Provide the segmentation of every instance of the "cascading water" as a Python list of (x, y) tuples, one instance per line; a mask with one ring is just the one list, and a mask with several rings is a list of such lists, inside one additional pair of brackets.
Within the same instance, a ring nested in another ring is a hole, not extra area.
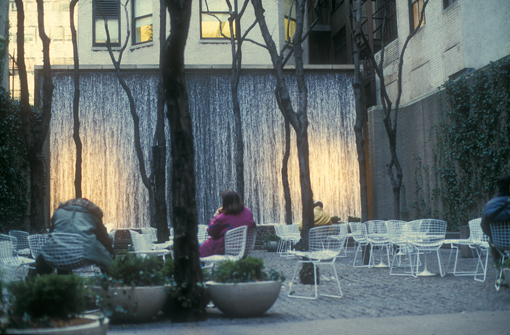
[[(148, 193), (141, 181), (137, 159), (133, 143), (133, 127), (127, 97), (114, 73), (107, 72), (82, 71), (80, 83), (81, 92), (80, 107), (80, 134), (83, 144), (83, 196), (94, 202), (104, 210), (104, 222), (120, 228), (149, 226)], [(348, 215), (359, 216), (360, 210), (357, 154), (353, 129), (355, 113), (351, 76), (342, 72), (332, 73), (307, 71), (310, 166), (314, 199), (322, 200), (328, 213), (346, 220)], [(239, 90), (245, 153), (245, 203), (253, 212), (257, 223), (284, 223), (285, 205), (281, 180), (281, 165), (284, 147), (284, 122), (274, 96), (275, 80), (270, 72), (253, 71), (242, 75)], [(188, 72), (186, 77), (195, 139), (197, 198), (199, 223), (207, 224), (221, 202), (220, 195), (222, 190), (235, 188), (235, 134), (231, 98), (229, 72)], [(75, 146), (72, 136), (73, 123), (72, 112), (73, 90), (72, 73), (61, 72), (54, 76), (55, 86), (50, 141), (50, 187), (52, 212), (63, 201), (74, 197)], [(156, 120), (157, 72), (125, 72), (124, 76), (133, 93), (140, 121), (142, 145), (144, 149), (147, 169)], [(301, 215), (300, 184), (294, 133), (292, 129), (291, 158), (289, 162), (289, 173), (293, 210), (293, 222), (299, 222)], [(288, 76), (287, 81), (292, 96), (297, 96), (296, 84), (292, 76)], [(168, 152), (168, 166), (172, 163)]]

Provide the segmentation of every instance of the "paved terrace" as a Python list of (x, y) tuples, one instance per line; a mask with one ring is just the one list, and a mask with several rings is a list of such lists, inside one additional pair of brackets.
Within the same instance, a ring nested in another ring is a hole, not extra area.
[[(474, 281), (472, 276), (457, 277), (447, 273), (444, 278), (438, 275), (430, 277), (389, 276), (389, 268), (354, 268), (352, 264), (354, 253), (350, 247), (346, 258), (337, 258), (336, 265), (344, 297), (340, 299), (321, 297), (316, 300), (295, 299), (287, 297), (288, 283), (292, 276), (296, 261), (292, 259), (282, 258), (276, 253), (257, 250), (250, 255), (265, 259), (266, 271), (272, 268), (283, 273), (287, 278), (279, 297), (273, 306), (264, 316), (255, 318), (233, 319), (226, 317), (216, 308), (207, 308), (208, 320), (201, 322), (181, 324), (174, 324), (162, 317), (150, 323), (135, 325), (111, 325), (108, 334), (256, 334), (264, 332), (270, 334), (464, 334), (510, 334), (510, 289), (502, 288), (499, 292), (494, 289), (496, 270), (492, 266), (490, 259), (485, 283)], [(476, 265), (476, 260), (471, 258), (459, 258), (460, 269), (467, 269)], [(428, 254), (428, 267), (430, 271), (438, 273), (437, 259), (434, 254)], [(332, 276), (331, 270), (325, 265), (321, 270), (321, 275)], [(442, 258), (445, 265), (450, 251), (442, 248)], [(297, 289), (312, 289), (313, 285), (298, 285)]]

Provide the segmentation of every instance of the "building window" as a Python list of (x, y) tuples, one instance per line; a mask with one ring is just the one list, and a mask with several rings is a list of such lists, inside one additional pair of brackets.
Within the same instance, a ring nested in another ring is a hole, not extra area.
[(152, 0), (134, 0), (133, 3), (133, 44), (137, 44), (147, 42), (153, 41), (153, 28), (152, 5)]
[(390, 43), (398, 37), (397, 23), (396, 4), (396, 0), (385, 0), (383, 1), (379, 0), (375, 2), (375, 11), (373, 12), (373, 16), (374, 38), (378, 40), (384, 39), (386, 44)]
[[(200, 0), (201, 22), (201, 39), (217, 39), (230, 38), (230, 28), (228, 18), (229, 20), (230, 15), (228, 6), (225, 0)], [(235, 25), (234, 27), (234, 35), (235, 33)]]
[(106, 45), (107, 37), (104, 20), (106, 19), (108, 25), (108, 29), (110, 37), (110, 44), (114, 46), (120, 46), (120, 2), (116, 0), (93, 0), (93, 17), (94, 21), (93, 30), (93, 46), (102, 46)]
[(457, 1), (455, 0), (443, 0), (443, 9), (445, 9), (451, 5), (455, 2)]
[[(289, 39), (290, 36), (291, 43), (294, 36), (296, 27), (296, 7), (297, 5), (295, 1), (293, 5), (291, 0), (285, 0), (284, 5), (284, 13), (285, 35), (285, 39), (286, 43)], [(292, 7), (291, 9), (291, 5), (292, 3)]]
[(425, 15), (422, 22), (420, 26), (418, 26), (422, 13), (424, 0), (409, 0), (410, 8), (409, 10), (410, 14), (410, 26), (411, 32), (419, 28), (425, 24)]
[(347, 47), (347, 43), (346, 32), (345, 25), (333, 36), (334, 54), (334, 64), (347, 64), (351, 63)]

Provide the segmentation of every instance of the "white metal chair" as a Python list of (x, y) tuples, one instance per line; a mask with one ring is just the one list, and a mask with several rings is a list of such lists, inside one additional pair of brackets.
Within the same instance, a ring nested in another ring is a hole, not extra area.
[(34, 259), (36, 259), (40, 253), (49, 236), (49, 234), (33, 234), (28, 236), (28, 241), (31, 254)]
[[(337, 298), (341, 298), (343, 295), (340, 285), (338, 275), (335, 266), (335, 260), (341, 252), (345, 244), (345, 236), (340, 235), (342, 230), (339, 225), (328, 225), (315, 227), (309, 230), (309, 251), (289, 251), (298, 257), (298, 258), (292, 279), (289, 284), (288, 296), (294, 298), (317, 299), (319, 295), (318, 290), (318, 281), (316, 268), (323, 264), (330, 265), (333, 271), (335, 280), (338, 290), (338, 295), (334, 294), (320, 294), (322, 295)], [(314, 296), (298, 295), (292, 290), (293, 281), (298, 278), (298, 272), (303, 263), (308, 263), (313, 264), (314, 274)], [(323, 277), (322, 283), (329, 281)]]
[[(413, 245), (409, 242), (407, 230), (407, 222), (399, 220), (388, 220), (386, 223), (389, 241), (393, 246), (393, 256), (390, 265), (390, 275), (411, 275), (416, 277), (417, 275), (413, 268), (414, 261), (412, 256), (416, 254)], [(402, 257), (407, 257), (409, 267), (409, 271), (406, 270), (406, 266), (404, 266), (404, 271), (401, 273), (393, 273), (394, 269), (402, 266)]]
[(30, 251), (28, 241), (29, 232), (18, 230), (10, 230), (8, 235), (15, 237), (17, 240), (16, 252), (21, 256), (28, 256), (30, 255)]
[(281, 226), (284, 232), (285, 240), (286, 245), (285, 248), (287, 252), (284, 255), (288, 257), (294, 257), (293, 254), (288, 252), (288, 251), (292, 250), (292, 246), (301, 240), (301, 233), (299, 229), (299, 225), (298, 224), (294, 224), (288, 225), (286, 224)]
[(285, 249), (286, 245), (286, 239), (285, 232), (283, 228), (284, 225), (282, 224), (275, 224), (274, 229), (275, 229), (275, 233), (280, 239), (278, 243), (277, 249), (277, 253), (280, 255), (283, 255), (281, 254), (287, 251)]
[[(365, 223), (357, 222), (349, 222), (350, 230), (351, 228), (351, 233), (356, 245), (355, 246), (356, 250), (353, 262), (353, 267), (368, 267), (368, 264), (364, 265), (363, 254), (363, 248), (367, 247), (368, 243), (366, 227)], [(359, 252), (362, 258), (361, 259), (361, 265), (356, 265), (357, 257)]]
[(34, 260), (23, 257), (18, 256), (15, 250), (16, 238), (5, 234), (0, 234), (2, 236), (2, 240), (0, 240), (0, 273), (2, 281), (7, 282), (20, 279), (24, 277), (28, 274), (28, 266), (34, 262)]
[(84, 249), (85, 240), (81, 235), (72, 233), (50, 233), (48, 238), (41, 251), (42, 254), (46, 263), (54, 269), (59, 270), (72, 270), (84, 267), (89, 265), (86, 259), (85, 260)]
[(506, 259), (510, 258), (510, 222), (499, 222), (495, 223), (490, 224), (492, 242), (494, 246), (500, 255), (499, 263), (497, 267), (497, 272), (495, 286), (496, 290), (499, 290), (501, 285), (503, 269), (503, 264)]
[(437, 256), (439, 269), (441, 277), (445, 276), (445, 271), (442, 265), (441, 256), (439, 251), (445, 239), (446, 229), (447, 224), (445, 221), (433, 219), (423, 219), (419, 221), (419, 229), (411, 228), (410, 235), (410, 241), (416, 249), (417, 253), (415, 270), (418, 271), (420, 263), (420, 255), (424, 254), (424, 268), (422, 272), (417, 274), (420, 276), (430, 276), (435, 274), (428, 271), (427, 262), (427, 253), (436, 252)]
[(207, 225), (199, 224), (198, 227), (197, 237), (198, 241), (199, 244), (203, 243), (205, 240), (209, 238), (208, 231), (207, 232), (208, 227)]
[[(249, 230), (247, 226), (242, 226), (227, 231), (225, 235), (225, 255), (213, 255), (205, 257), (200, 258), (200, 261), (213, 268), (215, 264), (219, 262), (228, 260), (235, 261), (242, 259), (246, 255), (246, 251), (252, 251), (255, 240), (252, 233), (251, 238), (254, 241), (247, 242), (248, 234), (248, 230)], [(256, 235), (256, 229), (255, 231), (255, 237)]]
[[(477, 265), (474, 276), (474, 280), (484, 282), (486, 278), (487, 267), (490, 250), (489, 242), (489, 238), (483, 231), (481, 227), (481, 218), (477, 219), (469, 221), (470, 231), (470, 236), (473, 240), (473, 244), (477, 254)], [(485, 251), (485, 262), (483, 262), (482, 257)], [(478, 271), (481, 267), (481, 273)], [(482, 278), (478, 277), (482, 274)]]
[[(389, 249), (390, 243), (387, 230), (385, 221), (381, 220), (366, 221), (367, 229), (367, 239), (371, 246), (370, 249), (370, 253), (369, 268), (374, 267), (389, 267), (390, 261), (390, 251)], [(375, 265), (375, 261), (374, 248), (378, 248), (380, 252), (380, 261), (378, 265)], [(382, 251), (385, 247), (386, 251), (387, 264), (384, 263), (383, 258)]]
[(164, 260), (167, 255), (171, 253), (171, 251), (165, 248), (161, 249), (152, 249), (151, 246), (152, 242), (148, 241), (150, 239), (150, 235), (142, 236), (144, 235), (130, 229), (130, 234), (134, 251), (131, 252), (143, 257), (150, 256), (162, 256)]

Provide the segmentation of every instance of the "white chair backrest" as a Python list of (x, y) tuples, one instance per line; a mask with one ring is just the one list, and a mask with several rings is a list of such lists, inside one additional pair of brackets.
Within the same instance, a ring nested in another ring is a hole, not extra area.
[(245, 249), (243, 256), (244, 257), (248, 256), (253, 250), (255, 245), (257, 233), (257, 229), (255, 228), (248, 228), (247, 233)]
[(367, 240), (367, 232), (365, 223), (357, 222), (349, 222), (349, 224), (351, 231), (353, 239), (358, 242), (366, 242)]
[(510, 222), (499, 222), (495, 223), (491, 223), (490, 226), (492, 238), (492, 241), (495, 247), (499, 249), (504, 250), (510, 251)]
[(247, 234), (248, 228), (247, 226), (242, 226), (227, 231), (225, 235), (225, 255), (234, 257), (238, 258), (242, 258), (246, 249)]
[(41, 251), (48, 238), (49, 234), (33, 234), (28, 236), (28, 241), (32, 257), (35, 259), (37, 258)]
[(322, 251), (330, 251), (340, 253), (344, 245), (346, 234), (343, 237), (345, 238), (337, 238), (340, 236), (342, 228), (338, 225), (327, 225), (323, 226), (312, 227), (309, 231), (309, 252)]
[(25, 231), (15, 230), (9, 230), (9, 235), (14, 237), (16, 238), (18, 243), (17, 244), (16, 250), (28, 249), (29, 248), (28, 239), (29, 233)]
[(145, 237), (143, 237), (143, 234), (141, 234), (135, 231), (131, 230), (130, 229), (130, 234), (134, 251), (145, 251), (150, 250), (149, 246), (147, 245)]
[(205, 241), (209, 236), (207, 231), (208, 227), (209, 226), (205, 225), (200, 224), (199, 226), (198, 224), (198, 229), (197, 238), (199, 243), (201, 243)]
[(396, 244), (403, 243), (407, 241), (407, 236), (406, 227), (408, 223), (406, 221), (398, 220), (389, 220), (385, 222), (388, 234), (389, 241), (394, 244)]
[(476, 218), (478, 219), (473, 219), (468, 222), (470, 231), (470, 238), (473, 242), (477, 243), (484, 242), (488, 242), (488, 237), (483, 231), (481, 227), (481, 218)]
[(12, 241), (4, 240), (2, 241), (0, 241), (0, 259), (4, 260), (11, 259), (15, 256), (13, 254), (14, 250)]
[(85, 240), (80, 234), (66, 233), (51, 233), (43, 247), (41, 252), (45, 260), (52, 268), (70, 270), (82, 267), (86, 265), (86, 261), (84, 257), (84, 248)]
[(382, 220), (372, 220), (366, 222), (367, 228), (367, 234), (369, 235), (373, 234), (386, 235), (387, 233), (386, 222)]
[(16, 252), (18, 243), (18, 241), (16, 237), (4, 234), (0, 234), (0, 241), (7, 241), (11, 243), (12, 244), (13, 252)]

